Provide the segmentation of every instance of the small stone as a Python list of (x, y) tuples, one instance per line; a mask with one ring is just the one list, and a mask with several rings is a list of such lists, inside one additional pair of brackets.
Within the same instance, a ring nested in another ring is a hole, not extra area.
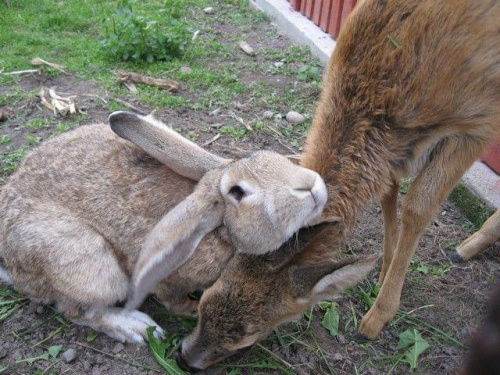
[(247, 42), (243, 41), (239, 43), (240, 50), (241, 48), (246, 54), (250, 56), (254, 56), (255, 55), (255, 51), (254, 50)]
[(283, 118), (281, 114), (277, 113), (279, 114), (275, 114), (274, 117), (275, 120), (281, 120)]
[(280, 62), (274, 62), (274, 66), (277, 68), (283, 67), (285, 63), (282, 61), (278, 61)]
[(20, 350), (16, 350), (15, 352), (14, 350), (13, 357), (15, 361), (17, 361), (21, 360), (23, 357), (22, 351)]
[(89, 372), (91, 369), (91, 365), (89, 361), (83, 360), (82, 363), (82, 365), (84, 369), (84, 371)]
[(289, 123), (296, 124), (300, 124), (304, 122), (305, 120), (305, 116), (295, 111), (291, 111), (286, 114), (286, 119)]
[(338, 353), (335, 353), (333, 357), (333, 361), (337, 362), (342, 360), (344, 359), (343, 355), (337, 352)]
[(269, 119), (273, 117), (273, 112), (269, 110), (267, 112), (266, 110), (263, 114), (263, 117), (267, 119)]
[(45, 310), (44, 306), (38, 306), (36, 309), (36, 313), (40, 315), (41, 314), (43, 314)]
[(213, 14), (214, 12), (214, 8), (212, 7), (207, 7), (203, 9), (204, 13), (207, 14)]
[(443, 216), (445, 216), (447, 213), (447, 211), (444, 211), (440, 214)]
[(347, 341), (343, 335), (341, 334), (339, 334), (336, 336), (339, 343), (343, 345), (344, 345), (348, 342)]
[(124, 350), (125, 346), (121, 343), (118, 343), (113, 347), (112, 352), (115, 354), (117, 354)]
[(77, 351), (74, 349), (71, 348), (67, 350), (61, 355), (66, 363), (71, 363), (76, 359), (77, 355)]
[(191, 74), (193, 71), (190, 67), (184, 66), (183, 65), (180, 69), (180, 72), (187, 74)]

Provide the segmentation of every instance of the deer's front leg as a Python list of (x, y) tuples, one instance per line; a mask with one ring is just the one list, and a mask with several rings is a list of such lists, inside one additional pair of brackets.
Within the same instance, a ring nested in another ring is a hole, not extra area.
[(386, 323), (391, 321), (399, 308), (401, 294), (406, 273), (422, 232), (434, 216), (443, 201), (468, 167), (472, 164), (475, 158), (480, 154), (482, 145), (458, 139), (444, 139), (434, 147), (433, 159), (429, 161), (422, 171), (415, 180), (403, 202), (402, 227), (398, 242), (390, 264), (385, 275), (379, 294), (371, 308), (364, 317), (359, 328), (360, 333), (370, 339), (376, 338)]
[(397, 244), (399, 232), (398, 233), (397, 210), (397, 202), (399, 190), (399, 182), (395, 181), (388, 192), (381, 198), (381, 206), (383, 215), (384, 229), (384, 251), (383, 262), (379, 278), (379, 284), (382, 285), (386, 274), (392, 261), (393, 255)]

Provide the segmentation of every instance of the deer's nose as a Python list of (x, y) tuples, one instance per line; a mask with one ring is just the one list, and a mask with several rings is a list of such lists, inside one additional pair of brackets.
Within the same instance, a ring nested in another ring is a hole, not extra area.
[(191, 367), (184, 358), (182, 354), (182, 346), (179, 346), (179, 349), (176, 357), (176, 361), (179, 367), (184, 371), (191, 373), (196, 373), (202, 370), (194, 367)]

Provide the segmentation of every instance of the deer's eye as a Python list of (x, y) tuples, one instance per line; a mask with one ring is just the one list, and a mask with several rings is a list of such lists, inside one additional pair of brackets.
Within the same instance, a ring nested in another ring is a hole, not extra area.
[(242, 200), (245, 195), (245, 192), (240, 186), (236, 185), (232, 187), (231, 188), (228, 193), (230, 195), (239, 202)]

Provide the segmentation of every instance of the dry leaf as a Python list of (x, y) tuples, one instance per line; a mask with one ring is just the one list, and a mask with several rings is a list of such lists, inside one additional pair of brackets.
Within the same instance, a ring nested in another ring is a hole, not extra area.
[[(51, 88), (47, 90), (42, 87), (39, 94), (42, 104), (49, 109), (56, 115), (61, 114), (59, 115), (65, 116), (69, 114), (81, 113), (82, 112), (79, 108), (76, 102), (77, 96), (73, 95), (74, 96), (63, 97), (55, 92), (55, 88)], [(48, 97), (45, 96), (48, 92)]]
[(15, 114), (13, 109), (9, 107), (0, 107), (0, 121), (5, 121), (10, 118), (14, 116), (14, 114)]
[(132, 92), (136, 93), (138, 91), (136, 86), (135, 85), (132, 81), (124, 81), (123, 84)]

